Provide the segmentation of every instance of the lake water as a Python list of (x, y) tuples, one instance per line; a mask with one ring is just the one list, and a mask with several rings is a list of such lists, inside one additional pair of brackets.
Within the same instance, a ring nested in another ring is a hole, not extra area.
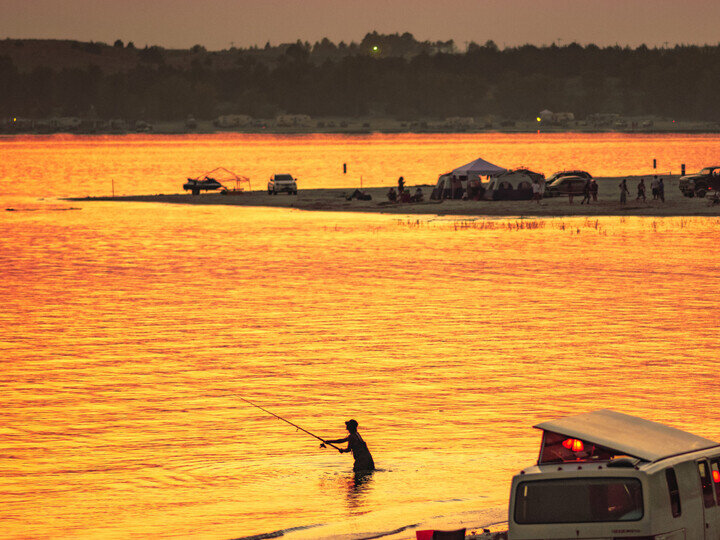
[[(626, 218), (468, 221), (448, 219), (231, 207), (61, 201), (57, 195), (107, 194), (109, 179), (124, 193), (176, 192), (183, 178), (220, 165), (249, 174), (259, 184), (278, 167), (295, 173), (311, 187), (341, 186), (343, 161), (375, 185), (391, 184), (405, 170), (408, 183), (433, 182), (438, 173), (479, 156), (506, 166), (525, 164), (547, 173), (569, 165), (605, 175), (648, 172), (648, 157), (698, 170), (718, 155), (718, 136), (497, 136), (264, 137), (238, 136), (55, 138), (1, 139), (3, 194), (0, 216), (0, 334), (2, 406), (0, 416), (0, 537), (144, 538), (148, 537), (228, 539), (289, 529), (288, 538), (361, 537), (418, 523), (478, 526), (505, 519), (510, 476), (536, 459), (540, 433), (531, 426), (540, 421), (605, 407), (666, 423), (719, 441), (718, 313), (720, 221), (716, 218)], [(354, 479), (350, 457), (318, 448), (317, 441), (238, 399), (243, 396), (323, 437), (343, 437), (345, 419), (356, 418), (380, 470), (364, 482)], [(549, 146), (557, 160), (539, 161)]]
[[(396, 185), (398, 176), (403, 176), (408, 185), (435, 184), (439, 175), (479, 157), (506, 168), (525, 166), (548, 175), (557, 170), (584, 169), (596, 176), (642, 175), (652, 173), (653, 158), (657, 160), (657, 172), (678, 174), (682, 163), (690, 173), (717, 162), (720, 151), (720, 135), (536, 134), (493, 134), (332, 136), (326, 135), (279, 136), (229, 134), (173, 136), (132, 135), (124, 136), (74, 136), (70, 135), (10, 137), (0, 138), (0, 148), (3, 158), (0, 163), (3, 195), (66, 196), (111, 195), (113, 186), (116, 194), (178, 193), (186, 177), (195, 177), (217, 167), (223, 167), (251, 179), (253, 189), (264, 189), (271, 174), (287, 172), (297, 177), (299, 188), (323, 188)], [(344, 162), (348, 173), (342, 174)]]

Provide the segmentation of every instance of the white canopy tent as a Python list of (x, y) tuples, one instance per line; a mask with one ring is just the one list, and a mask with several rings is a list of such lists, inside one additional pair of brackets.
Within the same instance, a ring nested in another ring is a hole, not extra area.
[(457, 177), (462, 176), (492, 176), (506, 171), (507, 169), (492, 164), (480, 158), (479, 158), (467, 164), (453, 170), (450, 174)]
[(497, 166), (479, 158), (439, 177), (436, 187), (431, 198), (440, 199), (448, 197), (457, 198), (468, 189), (468, 183), (476, 183), (480, 182), (482, 176), (494, 176), (507, 171), (507, 169)]

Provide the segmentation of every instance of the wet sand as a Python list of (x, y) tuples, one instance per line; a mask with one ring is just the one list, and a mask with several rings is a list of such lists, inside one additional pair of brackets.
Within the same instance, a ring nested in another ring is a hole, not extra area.
[[(678, 190), (678, 176), (663, 176), (665, 184), (665, 202), (653, 200), (650, 188), (651, 176), (645, 176), (647, 201), (636, 201), (638, 177), (628, 177), (627, 185), (630, 192), (626, 205), (621, 204), (619, 185), (622, 178), (597, 178), (599, 189), (598, 201), (582, 205), (582, 196), (575, 196), (571, 204), (567, 196), (542, 199), (541, 204), (531, 201), (471, 201), (455, 200), (433, 201), (428, 200), (434, 186), (428, 184), (420, 186), (426, 200), (419, 203), (391, 203), (387, 198), (388, 187), (365, 188), (364, 191), (372, 196), (371, 201), (346, 200), (355, 188), (339, 189), (316, 189), (300, 190), (296, 196), (286, 194), (270, 195), (265, 191), (240, 192), (235, 194), (205, 193), (194, 196), (188, 193), (74, 198), (66, 199), (74, 201), (119, 201), (206, 205), (220, 205), (289, 208), (312, 211), (366, 212), (407, 215), (510, 216), (540, 217), (589, 216), (720, 216), (720, 205), (711, 205), (709, 199), (687, 198)], [(408, 186), (413, 194), (417, 186)]]

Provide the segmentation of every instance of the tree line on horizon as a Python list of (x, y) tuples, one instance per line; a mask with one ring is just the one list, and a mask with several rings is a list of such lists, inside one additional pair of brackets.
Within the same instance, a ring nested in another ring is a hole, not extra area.
[[(582, 46), (576, 43), (538, 47), (531, 45), (500, 49), (491, 40), (482, 45), (471, 43), (460, 53), (452, 41), (419, 42), (410, 34), (368, 34), (359, 44), (335, 44), (326, 38), (312, 45), (306, 42), (209, 52), (199, 45), (182, 51), (151, 47), (139, 48), (118, 40), (113, 45), (73, 42), (73, 52), (90, 58), (83, 67), (56, 67), (51, 61), (28, 70), (0, 50), (0, 116), (38, 118), (61, 116), (155, 120), (178, 120), (191, 115), (204, 120), (227, 114), (245, 114), (258, 118), (271, 118), (282, 113), (350, 117), (383, 116), (406, 120), (460, 116), (481, 117), (491, 115), (512, 119), (532, 119), (542, 109), (573, 112), (578, 119), (597, 113), (615, 113), (627, 116), (656, 116), (676, 119), (720, 121), (720, 46), (677, 46), (670, 48)], [(103, 61), (110, 53), (128, 55), (131, 68), (122, 70), (105, 70)]]

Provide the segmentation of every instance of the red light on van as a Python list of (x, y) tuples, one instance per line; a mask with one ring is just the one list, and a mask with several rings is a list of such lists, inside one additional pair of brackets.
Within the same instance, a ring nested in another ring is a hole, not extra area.
[(713, 470), (712, 473), (713, 481), (716, 483), (720, 483), (720, 472), (717, 470)]
[(567, 439), (563, 441), (562, 445), (566, 448), (575, 452), (584, 451), (584, 445), (582, 441), (578, 439)]

